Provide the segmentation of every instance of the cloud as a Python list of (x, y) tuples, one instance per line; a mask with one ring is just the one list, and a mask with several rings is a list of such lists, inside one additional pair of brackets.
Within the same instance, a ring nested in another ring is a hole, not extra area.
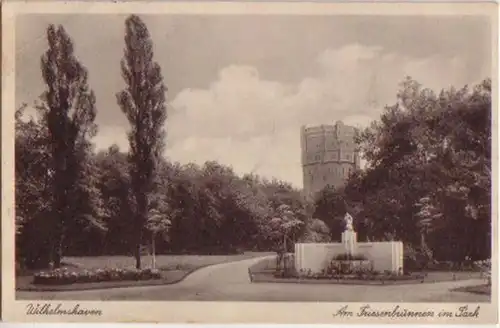
[[(169, 105), (167, 156), (172, 160), (183, 163), (192, 162), (202, 164), (208, 160), (216, 160), (227, 165), (232, 165), (237, 173), (253, 172), (264, 176), (284, 179), (299, 187), (303, 184), (300, 163), (300, 127), (305, 124), (332, 123), (340, 119), (349, 124), (363, 126), (378, 118), (384, 105), (394, 103), (399, 83), (408, 75), (416, 79), (425, 86), (438, 90), (452, 85), (459, 86), (478, 81), (469, 81), (463, 68), (466, 63), (458, 57), (435, 56), (421, 59), (385, 52), (383, 48), (352, 44), (336, 49), (327, 49), (316, 57), (316, 73), (295, 84), (265, 80), (254, 67), (233, 65), (223, 68), (214, 82), (207, 89), (186, 89), (181, 91)], [(116, 140), (118, 133), (111, 126), (98, 137), (98, 144), (107, 146), (114, 140), (120, 144), (122, 149), (126, 149), (126, 135), (121, 133), (123, 140)]]
[(408, 74), (426, 86), (437, 90), (452, 85), (461, 86), (468, 83), (467, 76), (462, 75), (464, 62), (458, 57), (435, 56), (423, 59), (416, 59), (393, 53), (385, 53), (381, 47), (369, 47), (358, 44), (353, 44), (337, 49), (328, 49), (317, 56), (317, 74), (303, 79), (300, 83), (293, 85), (262, 79), (255, 68), (246, 66), (230, 66), (221, 70), (217, 80), (206, 89), (185, 89), (172, 101), (173, 113), (169, 119), (169, 143), (168, 156), (174, 160), (201, 163), (215, 159), (225, 164), (232, 165), (237, 172), (243, 173), (252, 171), (270, 177), (274, 176), (291, 182), (298, 186), (302, 185), (300, 162), (300, 126), (304, 124), (331, 123), (340, 119), (349, 124), (365, 126), (378, 117), (384, 105), (394, 103), (398, 85)]

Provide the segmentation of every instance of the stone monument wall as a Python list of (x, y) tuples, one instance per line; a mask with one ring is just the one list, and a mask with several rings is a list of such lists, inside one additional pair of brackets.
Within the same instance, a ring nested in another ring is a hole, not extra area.
[[(312, 273), (321, 273), (321, 271), (327, 269), (331, 261), (338, 255), (346, 253), (346, 249), (344, 243), (297, 243), (295, 246), (295, 266), (298, 273), (302, 270), (306, 271), (311, 270)], [(373, 264), (373, 269), (380, 272), (389, 271), (397, 273), (403, 268), (403, 242), (390, 241), (392, 242), (384, 242), (356, 243), (356, 254), (365, 256)]]

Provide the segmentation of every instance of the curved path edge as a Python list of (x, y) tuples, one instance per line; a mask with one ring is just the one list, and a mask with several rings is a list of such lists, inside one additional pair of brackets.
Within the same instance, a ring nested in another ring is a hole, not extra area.
[[(131, 281), (120, 286), (115, 285), (111, 282), (106, 286), (106, 282), (94, 283), (94, 285), (78, 284), (70, 285), (73, 288), (58, 288), (54, 286), (26, 287), (20, 287), (15, 289), (16, 292), (55, 292), (59, 293), (85, 291), (111, 290), (133, 288), (141, 288), (165, 286), (178, 284), (188, 279), (193, 275), (201, 271), (214, 268), (217, 269), (227, 265), (247, 261), (251, 261), (256, 263), (271, 256), (263, 256), (254, 258), (240, 259), (228, 262), (217, 263), (204, 265), (191, 270), (181, 277), (178, 278), (171, 281), (166, 281), (161, 279), (155, 280), (143, 280), (138, 285), (137, 281)], [(65, 287), (69, 286), (67, 285), (60, 285)]]

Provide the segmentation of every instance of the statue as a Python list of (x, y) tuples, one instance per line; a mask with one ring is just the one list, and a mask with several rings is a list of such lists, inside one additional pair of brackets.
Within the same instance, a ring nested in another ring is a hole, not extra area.
[(348, 231), (353, 231), (353, 218), (350, 214), (346, 212), (345, 217), (344, 215), (345, 226), (345, 230)]

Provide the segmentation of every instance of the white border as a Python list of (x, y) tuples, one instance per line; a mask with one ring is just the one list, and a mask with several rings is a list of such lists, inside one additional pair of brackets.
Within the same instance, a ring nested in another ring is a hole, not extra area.
[[(29, 1), (25, 2), (8, 2), (3, 4), (2, 63), (3, 116), (2, 125), (2, 229), (2, 279), (3, 291), (2, 300), (3, 320), (28, 322), (35, 319), (41, 322), (65, 321), (69, 322), (82, 321), (82, 317), (26, 317), (24, 309), (28, 302), (14, 300), (14, 222), (13, 218), (14, 200), (14, 183), (7, 183), (13, 180), (14, 128), (12, 117), (15, 101), (14, 61), (15, 15), (34, 13), (43, 14), (53, 13), (64, 14), (74, 13), (87, 14), (188, 14), (211, 15), (246, 15), (251, 14), (276, 15), (482, 15), (490, 17), (493, 23), (493, 34), (494, 54), (492, 54), (494, 71), (492, 75), (494, 90), (498, 89), (497, 43), (498, 39), (498, 9), (495, 3), (350, 3), (307, 3), (195, 2), (147, 3), (143, 2), (109, 3)], [(101, 308), (104, 316), (86, 318), (87, 323), (92, 321), (210, 323), (302, 323), (306, 324), (321, 323), (420, 323), (473, 324), (498, 322), (498, 222), (497, 218), (498, 180), (498, 135), (494, 134), (493, 158), (496, 164), (493, 169), (493, 200), (493, 234), (494, 238), (493, 261), (493, 292), (491, 304), (481, 304), (481, 318), (472, 320), (434, 318), (431, 322), (423, 320), (397, 319), (392, 320), (382, 319), (333, 319), (332, 315), (339, 303), (195, 302), (64, 302), (67, 307), (77, 303), (90, 308)], [(439, 303), (401, 303), (400, 305), (416, 310), (425, 308), (454, 309), (463, 304)], [(496, 92), (494, 96), (493, 123), (497, 128), (497, 96)], [(376, 307), (393, 306), (395, 303), (372, 303)], [(356, 307), (362, 303), (343, 303)]]

